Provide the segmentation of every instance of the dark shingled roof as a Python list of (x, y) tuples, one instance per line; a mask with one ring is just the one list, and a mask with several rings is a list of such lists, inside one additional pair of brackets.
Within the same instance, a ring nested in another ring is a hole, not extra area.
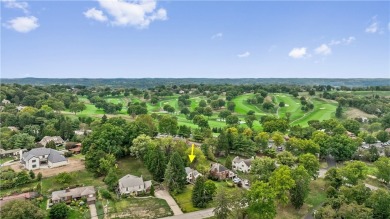
[(64, 161), (68, 160), (65, 157), (56, 150), (49, 148), (35, 148), (27, 152), (23, 153), (23, 160), (27, 161), (34, 157), (40, 158), (39, 157), (39, 156), (48, 155), (48, 161), (55, 163)]

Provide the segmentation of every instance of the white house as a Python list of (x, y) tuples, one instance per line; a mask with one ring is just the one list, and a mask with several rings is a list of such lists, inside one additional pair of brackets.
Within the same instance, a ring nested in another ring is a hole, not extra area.
[(185, 170), (187, 174), (187, 177), (186, 178), (188, 183), (194, 183), (195, 180), (200, 176), (202, 176), (202, 174), (201, 174), (196, 170), (193, 169), (189, 167), (185, 167)]
[(53, 149), (47, 148), (36, 148), (26, 152), (20, 152), (21, 158), (20, 157), (21, 162), (27, 170), (33, 170), (46, 167), (51, 168), (67, 165), (68, 164), (68, 160), (58, 151)]
[(3, 99), (2, 102), (4, 105), (12, 103), (8, 100), (6, 99), (5, 99)]
[(133, 175), (128, 174), (120, 179), (119, 180), (119, 184), (118, 189), (120, 194), (122, 195), (127, 194), (132, 195), (136, 195), (140, 194), (144, 192), (148, 192), (152, 186), (152, 182), (150, 181), (144, 181), (142, 176), (138, 177)]
[(238, 171), (240, 171), (246, 173), (250, 172), (251, 167), (251, 163), (253, 159), (254, 158), (248, 159), (243, 159), (237, 156), (233, 159), (232, 164), (232, 169)]

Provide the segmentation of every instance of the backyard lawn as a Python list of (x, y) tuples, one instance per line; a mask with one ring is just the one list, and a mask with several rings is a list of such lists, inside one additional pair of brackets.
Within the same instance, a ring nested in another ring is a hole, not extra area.
[(140, 197), (136, 198), (123, 198), (117, 201), (109, 201), (109, 215), (114, 218), (116, 217), (121, 218), (119, 217), (134, 218), (156, 218), (170, 216), (172, 215), (171, 209), (165, 200), (152, 197)]
[(137, 159), (133, 157), (126, 157), (119, 160), (118, 161), (118, 173), (119, 177), (122, 177), (128, 174), (134, 175), (136, 176), (140, 176), (142, 175), (144, 180), (151, 180), (152, 176), (143, 163), (140, 159)]

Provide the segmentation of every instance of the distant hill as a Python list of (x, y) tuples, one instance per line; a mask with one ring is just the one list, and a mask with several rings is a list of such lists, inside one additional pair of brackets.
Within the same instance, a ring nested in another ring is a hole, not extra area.
[(14, 79), (6, 78), (1, 79), (1, 83), (15, 83), (20, 84), (43, 85), (53, 84), (70, 85), (99, 86), (126, 87), (147, 88), (162, 85), (198, 84), (231, 84), (235, 85), (244, 84), (281, 84), (304, 85), (324, 85), (339, 86), (356, 87), (379, 86), (390, 86), (390, 78), (365, 79), (365, 78), (342, 79), (334, 78), (239, 78), (235, 79), (227, 78), (142, 78), (138, 79), (126, 78), (99, 79), (83, 78), (68, 78), (64, 79), (48, 78), (18, 78)]

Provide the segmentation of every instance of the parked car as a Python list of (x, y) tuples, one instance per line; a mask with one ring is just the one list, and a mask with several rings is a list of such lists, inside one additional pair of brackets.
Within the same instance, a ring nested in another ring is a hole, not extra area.
[(236, 184), (242, 181), (241, 180), (241, 179), (237, 177), (233, 179), (233, 182)]
[(245, 180), (244, 183), (245, 186), (249, 186), (249, 181), (247, 180)]
[(283, 151), (283, 147), (280, 146), (278, 147), (277, 148), (278, 151)]

